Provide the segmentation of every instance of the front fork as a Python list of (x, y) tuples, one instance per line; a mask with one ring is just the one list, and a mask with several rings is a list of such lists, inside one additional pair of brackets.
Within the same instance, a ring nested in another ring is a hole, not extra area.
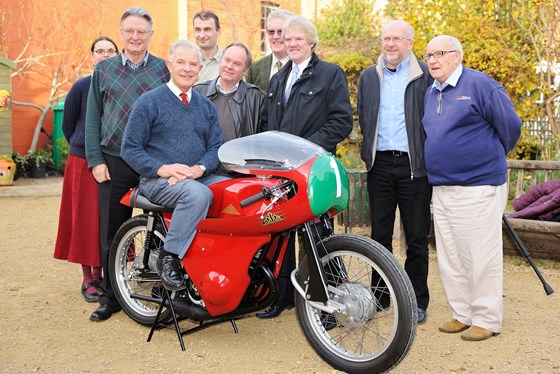
[(332, 313), (337, 312), (342, 313), (346, 309), (345, 305), (339, 303), (334, 301), (329, 298), (329, 292), (336, 293), (340, 292), (336, 288), (328, 285), (327, 275), (321, 260), (316, 242), (316, 238), (313, 234), (313, 222), (308, 222), (304, 224), (304, 229), (302, 233), (303, 239), (300, 243), (302, 243), (307, 257), (307, 269), (295, 269), (291, 274), (291, 280), (297, 292), (313, 307), (328, 313)]

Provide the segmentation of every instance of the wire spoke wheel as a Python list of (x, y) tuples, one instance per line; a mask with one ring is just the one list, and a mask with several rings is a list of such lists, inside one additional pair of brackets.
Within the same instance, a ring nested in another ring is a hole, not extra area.
[[(299, 295), (296, 299), (296, 309), (300, 325), (310, 343), (318, 354), (334, 368), (351, 373), (369, 373), (386, 371), (402, 360), (409, 350), (415, 335), (417, 320), (415, 295), (411, 284), (403, 269), (391, 253), (379, 244), (368, 238), (351, 235), (337, 235), (328, 238), (319, 243), (321, 253), (325, 253), (321, 260), (328, 282), (329, 299), (344, 306), (342, 311), (329, 314), (315, 308)], [(297, 272), (306, 270), (307, 262), (305, 258)]]
[[(155, 262), (165, 241), (163, 228), (157, 226), (150, 238), (150, 244), (146, 247), (146, 242), (148, 238), (147, 225), (148, 219), (146, 215), (139, 215), (131, 218), (120, 228), (114, 239), (110, 254), (110, 269), (112, 286), (116, 297), (126, 314), (139, 323), (146, 325), (151, 325), (155, 319), (159, 306), (158, 301), (162, 299), (164, 289), (160, 279), (155, 270)], [(149, 259), (148, 264), (144, 265), (145, 249), (149, 248)], [(160, 318), (163, 322), (168, 316), (170, 311), (164, 309)]]

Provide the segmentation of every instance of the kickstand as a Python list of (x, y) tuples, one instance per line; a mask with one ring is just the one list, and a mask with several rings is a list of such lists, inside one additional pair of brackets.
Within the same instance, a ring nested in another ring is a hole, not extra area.
[(237, 335), (239, 332), (239, 330), (238, 329), (234, 318), (230, 319), (230, 321), (232, 325), (234, 331)]
[[(165, 301), (167, 300), (170, 308), (172, 317), (175, 325), (175, 327), (182, 351), (186, 351), (186, 350), (182, 336), (183, 334), (180, 329), (178, 321), (177, 316), (174, 309), (173, 303), (170, 297), (169, 292), (165, 287), (164, 292), (163, 298), (157, 313), (156, 317), (153, 323), (148, 337), (147, 342), (150, 342), (153, 335), (155, 329), (158, 325), (160, 316), (163, 309), (165, 305)], [(234, 324), (234, 330), (238, 329)]]

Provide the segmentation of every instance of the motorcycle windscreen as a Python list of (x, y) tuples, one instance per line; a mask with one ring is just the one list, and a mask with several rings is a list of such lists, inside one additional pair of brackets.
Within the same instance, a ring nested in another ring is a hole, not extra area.
[(328, 210), (333, 209), (338, 212), (342, 211), (347, 207), (349, 200), (349, 185), (347, 176), (345, 170), (336, 157), (329, 153), (319, 156), (312, 165), (309, 176), (308, 187), (309, 204), (313, 213), (318, 216), (327, 212)]
[(283, 132), (275, 131), (269, 131), (261, 133), (231, 140), (223, 144), (218, 151), (218, 156), (224, 167), (229, 170), (245, 174), (252, 174), (252, 171), (264, 171), (268, 170), (273, 171), (296, 169), (317, 155), (321, 155), (327, 153), (323, 148), (311, 142), (300, 137)]

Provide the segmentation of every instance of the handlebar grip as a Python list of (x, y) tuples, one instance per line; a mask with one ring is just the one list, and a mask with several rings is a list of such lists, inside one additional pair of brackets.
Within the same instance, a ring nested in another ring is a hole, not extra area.
[(241, 207), (245, 207), (251, 204), (264, 198), (265, 196), (264, 190), (257, 194), (249, 197), (241, 201), (240, 204)]

